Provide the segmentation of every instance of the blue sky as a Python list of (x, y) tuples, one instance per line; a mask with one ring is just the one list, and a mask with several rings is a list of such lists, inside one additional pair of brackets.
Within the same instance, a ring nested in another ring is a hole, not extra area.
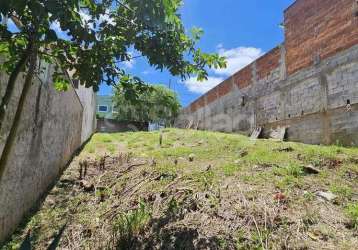
[[(204, 29), (204, 34), (198, 46), (207, 52), (217, 52), (228, 57), (228, 68), (224, 70), (220, 70), (210, 71), (210, 76), (207, 82), (198, 83), (194, 78), (182, 82), (179, 78), (173, 77), (166, 72), (161, 72), (149, 67), (144, 59), (138, 59), (124, 65), (129, 72), (138, 76), (144, 80), (151, 83), (160, 83), (168, 85), (171, 80), (171, 87), (178, 93), (182, 105), (186, 106), (208, 90), (264, 53), (268, 51), (284, 41), (284, 37), (283, 30), (278, 25), (283, 22), (283, 11), (295, 1), (293, 0), (276, 0), (272, 1), (260, 0), (184, 0), (184, 5), (181, 10), (183, 22), (188, 29), (194, 26), (200, 27)], [(111, 94), (111, 89), (106, 86), (101, 86), (99, 94)]]
[[(198, 97), (224, 80), (257, 58), (284, 41), (284, 33), (280, 25), (283, 21), (283, 11), (295, 1), (293, 0), (273, 0), (271, 1), (263, 0), (184, 0), (184, 4), (181, 10), (182, 19), (187, 30), (195, 26), (200, 27), (204, 30), (204, 34), (198, 45), (204, 52), (217, 52), (222, 55), (227, 57), (228, 67), (222, 70), (213, 70), (209, 71), (209, 79), (205, 82), (197, 82), (195, 78), (191, 78), (183, 81), (177, 77), (173, 77), (167, 72), (156, 71), (147, 64), (145, 58), (139, 58), (127, 63), (122, 64), (126, 71), (134, 75), (138, 76), (145, 81), (154, 84), (158, 83), (168, 85), (171, 81), (171, 88), (176, 91), (180, 99), (182, 106), (187, 106)], [(105, 85), (101, 85), (99, 95), (108, 95), (112, 93), (112, 89)], [(15, 26), (10, 21), (9, 30), (15, 30)], [(66, 34), (59, 32), (58, 35), (66, 39)], [(58, 24), (54, 23), (52, 28), (59, 30)], [(86, 15), (82, 16), (85, 20)]]

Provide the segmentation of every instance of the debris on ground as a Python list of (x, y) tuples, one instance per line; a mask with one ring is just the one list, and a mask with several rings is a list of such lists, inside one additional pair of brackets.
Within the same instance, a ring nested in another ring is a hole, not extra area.
[(191, 154), (188, 156), (188, 160), (191, 162), (193, 162), (195, 157), (195, 154)]
[(293, 148), (289, 146), (290, 147), (285, 147), (277, 149), (278, 152), (292, 152), (295, 150)]
[[(165, 142), (162, 147), (157, 147), (159, 132), (144, 132), (109, 134), (95, 134), (80, 155), (76, 157), (47, 196), (36, 213), (28, 219), (28, 223), (17, 231), (4, 249), (19, 249), (23, 244), (34, 249), (50, 249), (55, 245), (60, 249), (270, 249), (324, 249), (355, 249), (358, 244), (358, 204), (356, 198), (358, 191), (358, 165), (352, 161), (358, 154), (358, 149), (352, 148), (317, 146), (280, 142), (280, 151), (272, 140), (252, 141), (245, 136), (201, 131), (169, 129), (165, 132)], [(118, 151), (111, 150), (115, 147)]]
[(338, 198), (337, 197), (337, 196), (330, 192), (326, 192), (320, 191), (318, 193), (317, 191), (317, 196), (322, 198), (327, 201), (333, 201)]
[(248, 155), (248, 151), (244, 149), (239, 151), (239, 155), (240, 157), (244, 157)]
[(316, 168), (311, 164), (308, 165), (303, 167), (303, 171), (304, 169), (305, 173), (310, 174), (319, 174), (320, 172), (320, 170)]

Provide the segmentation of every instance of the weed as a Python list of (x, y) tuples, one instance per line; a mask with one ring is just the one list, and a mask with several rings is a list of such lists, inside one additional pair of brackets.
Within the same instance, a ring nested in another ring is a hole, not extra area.
[(307, 201), (313, 201), (315, 198), (316, 197), (314, 193), (307, 191), (309, 192), (305, 192), (303, 196), (306, 202)]
[(204, 186), (207, 189), (213, 185), (214, 178), (214, 174), (212, 170), (208, 171), (201, 175), (200, 181)]
[(178, 203), (174, 197), (169, 201), (168, 205), (168, 209), (167, 210), (169, 214), (174, 215), (178, 213), (179, 209), (180, 208)]
[(225, 238), (219, 237), (218, 241), (219, 245), (219, 248), (222, 249), (226, 249), (228, 248), (228, 244)]
[(220, 204), (220, 199), (216, 196), (210, 196), (209, 198), (209, 202), (210, 206), (212, 209), (216, 209), (217, 210), (219, 208)]
[(305, 173), (304, 172), (302, 168), (303, 167), (293, 164), (286, 167), (280, 168), (282, 167), (277, 167), (273, 169), (273, 173), (280, 176), (287, 176), (296, 177), (296, 178), (301, 176)]
[(357, 202), (353, 204), (349, 204), (346, 209), (346, 212), (348, 216), (350, 219), (351, 226), (357, 230), (358, 230), (358, 202)]
[(302, 218), (302, 221), (303, 223), (306, 227), (307, 228), (310, 226), (318, 223), (320, 218), (319, 219), (319, 215), (318, 211), (315, 211), (309, 208), (306, 208), (306, 210)]
[(254, 175), (241, 175), (240, 178), (246, 183), (250, 183), (255, 182), (256, 179)]
[(286, 176), (279, 180), (275, 182), (276, 187), (282, 190), (288, 190), (295, 187), (300, 187), (302, 184), (302, 180), (299, 178), (295, 177), (291, 175), (287, 176)]
[[(356, 179), (358, 175), (357, 148), (342, 148), (334, 146), (319, 146), (263, 140), (251, 141), (246, 137), (240, 135), (201, 131), (170, 129), (164, 135), (162, 148), (157, 147), (159, 132), (150, 132), (95, 134), (85, 147), (80, 158), (87, 157), (98, 160), (105, 154), (118, 155), (116, 151), (132, 152), (132, 159), (144, 159), (149, 162), (145, 166), (135, 167), (118, 176), (118, 168), (107, 168), (99, 175), (96, 168), (89, 169), (88, 182), (98, 183), (95, 193), (73, 192), (72, 176), (77, 178), (78, 164), (71, 164), (64, 174), (67, 182), (60, 182), (50, 194), (54, 198), (45, 203), (37, 214), (8, 246), (17, 249), (30, 228), (34, 249), (46, 249), (49, 241), (71, 213), (71, 230), (66, 231), (60, 247), (92, 249), (102, 248), (115, 249), (133, 249), (147, 246), (152, 243), (156, 246), (171, 247), (164, 242), (168, 238), (174, 247), (194, 243), (191, 239), (196, 237), (195, 232), (209, 232), (199, 236), (205, 239), (213, 239), (216, 248), (231, 249), (233, 239), (237, 244), (237, 249), (267, 249), (283, 247), (283, 240), (286, 248), (301, 247), (300, 239), (307, 237), (307, 231), (317, 231), (319, 236), (315, 244), (319, 246), (330, 237), (335, 239), (329, 242), (337, 249), (354, 249), (356, 242), (352, 232), (353, 227), (358, 229), (358, 203), (342, 206), (326, 202), (317, 202), (317, 198), (313, 190), (329, 190), (339, 196), (343, 204), (352, 199), (357, 189)], [(142, 202), (133, 211), (123, 210), (134, 206), (133, 197), (141, 197), (151, 203), (159, 195), (164, 203), (160, 206), (154, 205), (156, 218), (151, 219), (152, 208)], [(194, 224), (182, 219), (186, 213), (192, 218), (204, 219), (213, 226), (214, 231), (204, 225)], [(319, 167), (320, 173), (316, 175), (305, 175), (301, 167), (309, 164)], [(156, 226), (157, 222), (167, 218), (166, 223), (159, 231), (149, 230), (149, 226)], [(326, 220), (335, 220), (334, 224), (340, 230), (339, 235), (326, 224)], [(336, 213), (330, 218), (322, 218), (329, 206)], [(276, 192), (287, 197), (287, 202), (276, 202), (281, 196), (273, 196)], [(192, 197), (188, 194), (210, 194), (203, 199)], [(339, 220), (345, 214), (350, 223), (344, 226)], [(84, 236), (83, 240), (75, 242), (71, 235)], [(236, 234), (231, 236), (231, 228), (241, 228)], [(187, 160), (190, 154), (195, 154), (193, 163)], [(233, 214), (239, 215), (231, 224), (230, 219)], [(215, 230), (230, 225), (230, 230)], [(86, 230), (92, 231), (92, 236), (85, 235)], [(255, 222), (250, 219), (250, 214), (255, 216)], [(309, 240), (306, 248), (312, 247)], [(215, 196), (216, 188), (221, 192)], [(98, 230), (101, 222), (105, 226)], [(96, 218), (106, 218), (103, 222)], [(303, 190), (312, 190), (303, 194)], [(269, 213), (258, 213), (264, 210)], [(283, 149), (279, 153), (276, 148)]]
[(247, 249), (246, 243), (247, 239), (245, 236), (245, 231), (243, 229), (239, 229), (236, 233), (235, 237), (236, 245), (236, 249), (241, 250)]
[(113, 226), (113, 239), (118, 249), (130, 249), (133, 242), (134, 236), (141, 232), (145, 227), (149, 221), (151, 217), (151, 212), (147, 205), (141, 200), (138, 208), (127, 213), (121, 215), (114, 221)]
[(301, 166), (293, 165), (291, 165), (286, 168), (287, 174), (288, 175), (296, 177), (298, 177), (304, 174), (304, 172)]
[(340, 198), (346, 199), (350, 200), (351, 199), (353, 195), (353, 191), (351, 187), (344, 185), (332, 185), (330, 189), (330, 191), (340, 196)]
[(116, 150), (116, 149), (115, 145), (111, 144), (108, 144), (110, 145), (106, 145), (108, 146), (106, 147), (108, 151), (112, 154), (114, 154)]
[(235, 174), (239, 169), (239, 167), (235, 164), (227, 164), (225, 165), (224, 165), (222, 169), (225, 176), (231, 176)]
[(97, 188), (96, 193), (95, 191), (95, 196), (101, 201), (103, 202), (105, 198), (106, 197), (111, 195), (112, 191), (111, 189), (105, 188)]

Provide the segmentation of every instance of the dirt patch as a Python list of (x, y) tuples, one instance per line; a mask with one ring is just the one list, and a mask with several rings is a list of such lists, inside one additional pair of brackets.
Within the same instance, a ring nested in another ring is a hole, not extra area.
[[(353, 249), (358, 244), (357, 231), (353, 219), (347, 216), (346, 207), (352, 207), (351, 214), (355, 214), (354, 206), (348, 205), (354, 202), (350, 194), (357, 192), (356, 169), (350, 162), (329, 158), (330, 154), (317, 161), (315, 154), (306, 153), (309, 149), (294, 147), (295, 154), (291, 154), (290, 146), (283, 144), (278, 153), (269, 141), (259, 141), (253, 146), (247, 138), (217, 133), (213, 136), (204, 132), (192, 131), (168, 130), (162, 144), (175, 140), (174, 146), (160, 147), (151, 147), (147, 145), (158, 141), (158, 134), (142, 133), (138, 134), (116, 135), (122, 140), (144, 146), (113, 153), (104, 151), (97, 155), (85, 152), (75, 159), (45, 200), (40, 210), (35, 214), (27, 225), (16, 233), (6, 249), (18, 248), (23, 244), (29, 244), (35, 249), (47, 249), (51, 246), (55, 246), (59, 249), (321, 249), (323, 245), (327, 249)], [(318, 190), (327, 192), (332, 189), (336, 195), (347, 195), (339, 204), (321, 199), (316, 194)], [(309, 171), (317, 170), (313, 174), (307, 174), (302, 166), (304, 162), (318, 162)], [(194, 160), (188, 160), (191, 153)], [(115, 139), (111, 139), (112, 143), (116, 143)], [(101, 144), (102, 149), (107, 147)]]

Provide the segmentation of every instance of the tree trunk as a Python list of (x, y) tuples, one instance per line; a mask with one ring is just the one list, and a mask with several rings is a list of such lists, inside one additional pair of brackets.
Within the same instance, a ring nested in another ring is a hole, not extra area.
[(37, 50), (36, 46), (30, 45), (31, 50), (28, 56), (29, 64), (29, 69), (26, 75), (25, 81), (18, 104), (15, 115), (13, 123), (11, 127), (9, 135), (6, 139), (3, 151), (1, 155), (0, 162), (0, 182), (1, 182), (5, 168), (6, 164), (7, 164), (9, 155), (14, 144), (16, 139), (16, 135), (20, 124), (20, 120), (28, 93), (32, 84), (33, 78), (36, 70), (37, 60)]
[(15, 67), (15, 68), (11, 74), (10, 74), (8, 82), (5, 93), (2, 99), (0, 106), (0, 132), (2, 127), (5, 118), (6, 110), (6, 109), (9, 104), (13, 91), (15, 87), (16, 81), (19, 75), (25, 66), (28, 61), (30, 52), (30, 44), (29, 44), (18, 62)]

